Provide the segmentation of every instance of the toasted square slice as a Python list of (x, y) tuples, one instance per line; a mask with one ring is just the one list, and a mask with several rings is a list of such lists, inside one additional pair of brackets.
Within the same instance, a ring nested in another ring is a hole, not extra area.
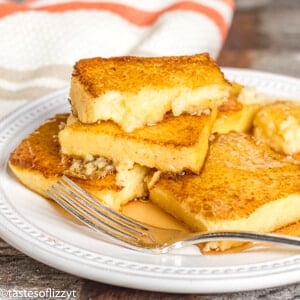
[(105, 121), (95, 124), (84, 124), (80, 122), (72, 115), (70, 115), (67, 126), (59, 133), (59, 139), (62, 153), (68, 156), (75, 157), (84, 158), (88, 155), (97, 156), (102, 156), (112, 160), (117, 167), (131, 166), (135, 163), (151, 168), (178, 173), (184, 170), (190, 170), (194, 172), (199, 172), (203, 164), (208, 148), (208, 141), (211, 131), (211, 127), (215, 118), (215, 112), (207, 114), (203, 114), (199, 116), (186, 114), (175, 117), (169, 114), (163, 120), (154, 126), (146, 126), (129, 133), (124, 132), (117, 124), (111, 121)]
[(280, 101), (282, 102), (277, 102), (264, 106), (257, 114), (254, 121), (254, 134), (257, 139), (265, 143), (276, 151), (286, 154), (286, 155), (299, 156), (300, 160), (300, 104), (288, 101)]
[(253, 126), (253, 121), (256, 114), (260, 107), (265, 104), (269, 100), (263, 95), (259, 93), (253, 88), (241, 85), (233, 81), (229, 97), (227, 101), (218, 107), (218, 111), (216, 119), (213, 125), (212, 133), (227, 133), (231, 131), (242, 132), (246, 133), (251, 131)]
[(235, 110), (234, 109), (225, 111), (220, 111), (218, 112), (216, 120), (213, 125), (212, 133), (227, 133), (231, 131), (242, 132), (246, 133), (250, 131), (252, 127), (254, 118), (256, 113), (260, 107), (258, 104), (254, 104), (244, 105), (241, 104), (240, 108)]
[[(255, 140), (246, 134), (232, 132), (227, 134), (217, 135), (211, 144), (207, 159), (200, 175), (191, 174), (179, 175), (161, 174), (156, 183), (151, 180), (150, 191), (150, 199), (161, 208), (185, 223), (193, 230), (198, 231), (246, 230), (251, 231), (270, 232), (300, 220), (300, 167), (285, 160), (283, 156), (273, 151), (265, 145), (257, 144)], [(206, 245), (207, 250), (213, 249), (224, 250), (237, 244), (229, 240), (217, 243), (213, 242)]]
[(247, 133), (252, 129), (253, 123), (254, 118), (261, 105), (257, 104), (243, 104), (238, 102), (236, 98), (232, 98), (218, 108), (217, 116), (212, 128), (212, 133), (227, 133), (231, 131), (242, 132)]
[(203, 110), (221, 105), (229, 95), (230, 83), (224, 79), (224, 75), (218, 66), (208, 54), (199, 54), (191, 56), (159, 57), (122, 57), (82, 59), (75, 64), (71, 81), (70, 97), (73, 113), (82, 123), (94, 123), (100, 120), (114, 120), (126, 133), (138, 128), (161, 121), (166, 113), (170, 111), (176, 116), (186, 113), (200, 114)]
[(66, 171), (70, 177), (81, 186), (92, 194), (98, 199), (116, 209), (120, 209), (120, 206), (137, 197), (144, 196), (146, 193), (144, 179), (147, 169), (136, 164), (131, 170), (127, 170), (121, 173), (111, 169), (105, 174), (99, 175), (101, 170), (93, 170), (96, 172), (88, 174), (84, 173), (81, 179), (73, 172), (73, 177), (70, 173), (70, 167), (73, 163), (72, 161), (63, 159), (60, 154), (60, 147), (57, 137), (61, 123), (66, 121), (68, 115), (58, 115), (43, 124), (35, 131), (21, 142), (11, 155), (9, 161), (9, 166), (17, 178), (27, 187), (45, 197), (49, 197), (46, 192), (54, 182), (56, 182)]

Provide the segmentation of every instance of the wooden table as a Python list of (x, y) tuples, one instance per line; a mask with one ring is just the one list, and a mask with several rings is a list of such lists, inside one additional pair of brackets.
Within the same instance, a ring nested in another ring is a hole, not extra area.
[[(237, 10), (233, 21), (233, 25), (226, 44), (218, 60), (221, 66), (240, 67), (246, 67), (300, 77), (300, 0), (276, 0), (270, 1), (252, 0), (251, 6), (247, 6), (248, 0), (239, 0), (237, 4)], [(269, 299), (300, 299), (300, 283), (272, 289), (253, 291), (223, 295), (189, 295), (167, 294), (142, 291), (107, 285), (76, 277), (54, 269), (36, 261), (14, 249), (0, 239), (0, 291), (9, 289), (44, 290), (48, 288), (71, 291), (75, 289), (77, 299), (184, 299), (218, 299), (223, 300), (268, 298)]]

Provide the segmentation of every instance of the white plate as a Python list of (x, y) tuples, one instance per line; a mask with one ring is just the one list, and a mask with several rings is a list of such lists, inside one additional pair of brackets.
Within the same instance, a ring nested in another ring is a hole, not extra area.
[[(69, 111), (69, 106), (67, 100), (67, 90), (63, 90), (29, 103), (8, 116), (0, 124), (0, 212), (1, 220), (0, 231), (1, 237), (13, 246), (37, 260), (61, 270), (83, 277), (110, 284), (139, 289), (165, 292), (202, 293), (232, 292), (273, 287), (286, 284), (298, 282), (300, 277), (300, 252), (295, 250), (278, 250), (259, 249), (241, 253), (215, 256), (203, 256), (197, 253), (196, 247), (192, 247), (167, 255), (154, 255), (139, 253), (116, 246), (99, 239), (95, 233), (88, 229), (58, 215), (53, 207), (49, 202), (28, 190), (18, 183), (7, 168), (7, 161), (10, 153), (24, 137), (35, 129), (46, 119), (59, 112)], [(288, 98), (300, 99), (300, 80), (293, 78), (254, 71), (234, 69), (224, 69), (228, 78), (250, 86), (256, 86), (260, 91)]]

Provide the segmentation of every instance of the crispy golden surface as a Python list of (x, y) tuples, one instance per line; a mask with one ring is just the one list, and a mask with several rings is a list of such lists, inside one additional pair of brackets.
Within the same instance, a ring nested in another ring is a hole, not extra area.
[(60, 146), (58, 142), (58, 133), (60, 124), (66, 121), (68, 114), (62, 114), (48, 120), (26, 138), (19, 145), (10, 156), (10, 164), (22, 168), (34, 171), (38, 171), (46, 177), (61, 176), (66, 168), (68, 167), (68, 161), (62, 161), (60, 154)]
[(128, 164), (135, 163), (152, 168), (156, 168), (164, 171), (177, 172), (188, 169), (198, 173), (201, 168), (207, 152), (208, 146), (208, 139), (211, 131), (211, 127), (215, 117), (215, 113), (207, 115), (195, 116), (186, 114), (176, 117), (169, 115), (164, 118), (164, 120), (154, 126), (147, 126), (129, 133), (124, 132), (119, 126), (110, 121), (105, 121), (98, 124), (82, 124), (71, 115), (68, 124), (60, 133), (59, 136), (62, 152), (69, 156), (84, 157), (87, 153), (106, 157), (118, 163), (128, 162)]
[(265, 143), (276, 151), (289, 155), (295, 156), (295, 158), (300, 155), (300, 104), (289, 101), (279, 101), (265, 106), (259, 110), (254, 120), (254, 134), (257, 139)]
[(70, 97), (73, 113), (82, 123), (94, 123), (100, 120), (112, 120), (121, 126), (123, 130), (129, 132), (149, 124), (153, 124), (161, 121), (166, 113), (170, 111), (176, 116), (186, 112), (199, 114), (207, 108), (215, 108), (223, 103), (229, 94), (231, 86), (225, 79), (223, 74), (218, 66), (208, 54), (201, 54), (190, 56), (164, 57), (122, 57), (82, 59), (75, 64), (71, 82)]
[[(67, 119), (68, 115), (62, 114), (49, 119), (36, 130), (21, 142), (11, 155), (9, 161), (9, 166), (18, 179), (27, 187), (45, 197), (48, 197), (46, 190), (57, 180), (61, 177), (70, 166), (70, 161), (66, 159), (62, 159), (60, 151), (60, 146), (58, 140), (58, 134), (61, 123), (65, 123)], [(109, 174), (102, 178), (94, 178), (82, 179), (75, 177), (70, 178), (94, 195), (99, 199), (119, 210), (120, 205), (136, 197), (144, 195), (144, 188), (143, 179), (145, 174), (145, 170), (136, 165), (133, 170), (127, 174), (128, 188), (126, 183), (122, 186), (116, 184), (117, 173), (113, 173)], [(132, 185), (132, 180), (135, 183)]]
[(72, 76), (77, 78), (85, 87), (85, 88), (93, 97), (97, 97), (109, 90), (130, 93), (136, 93), (142, 88), (146, 86), (157, 89), (162, 89), (177, 86), (185, 86), (192, 89), (213, 84), (227, 85), (222, 73), (217, 65), (214, 61), (208, 54), (198, 54), (200, 55), (186, 56), (156, 57), (137, 57), (129, 56), (106, 58), (99, 57), (87, 59), (82, 59), (75, 64)]
[(257, 104), (242, 104), (237, 100), (240, 92), (243, 88), (237, 84), (233, 84), (232, 87), (230, 96), (227, 101), (220, 106), (218, 108), (217, 116), (212, 128), (212, 133), (227, 133), (231, 131), (241, 132), (248, 133), (252, 128), (253, 124), (253, 120), (255, 116), (261, 105)]
[(264, 145), (258, 145), (251, 136), (232, 132), (228, 134), (218, 135), (211, 144), (206, 162), (200, 175), (186, 174), (182, 176), (163, 174), (150, 190), (150, 197), (153, 202), (186, 223), (192, 230), (246, 230), (273, 231), (288, 224), (300, 220), (300, 166), (288, 162), (280, 155), (274, 152)]
[(252, 130), (253, 126), (253, 121), (256, 114), (259, 108), (263, 106), (264, 100), (262, 96), (256, 93), (255, 89), (250, 89), (235, 82), (232, 82), (230, 93), (227, 99), (223, 104), (218, 107), (216, 119), (213, 125), (212, 129), (212, 133), (227, 133), (231, 131), (241, 132), (248, 133)]

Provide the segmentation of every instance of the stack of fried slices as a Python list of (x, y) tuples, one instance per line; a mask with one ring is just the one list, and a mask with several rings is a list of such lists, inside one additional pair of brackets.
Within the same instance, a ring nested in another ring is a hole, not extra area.
[[(67, 175), (103, 202), (117, 210), (133, 199), (149, 197), (152, 202), (187, 225), (192, 230), (200, 231), (223, 230), (250, 230), (271, 232), (300, 220), (300, 166), (283, 155), (276, 152), (263, 142), (259, 143), (250, 133), (257, 111), (262, 109), (262, 103), (242, 101), (245, 97), (245, 88), (237, 84), (228, 82), (218, 66), (207, 53), (190, 56), (147, 58), (137, 57), (123, 57), (82, 59), (75, 64), (72, 76), (70, 92), (71, 113), (54, 116), (43, 124), (17, 147), (10, 157), (9, 165), (21, 182), (33, 190), (45, 196), (47, 188), (63, 174)], [(207, 243), (206, 249), (224, 250), (233, 246), (232, 242)]]

